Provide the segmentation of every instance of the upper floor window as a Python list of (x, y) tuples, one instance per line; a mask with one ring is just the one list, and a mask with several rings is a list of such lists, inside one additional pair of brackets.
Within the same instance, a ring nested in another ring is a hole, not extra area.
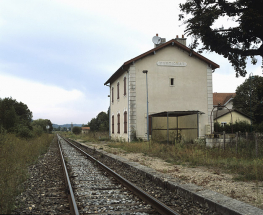
[(117, 84), (117, 99), (119, 99), (119, 81)]
[(125, 76), (123, 82), (124, 80), (124, 97), (126, 94), (126, 78)]
[(114, 102), (114, 88), (112, 86), (112, 93), (111, 94), (112, 102)]

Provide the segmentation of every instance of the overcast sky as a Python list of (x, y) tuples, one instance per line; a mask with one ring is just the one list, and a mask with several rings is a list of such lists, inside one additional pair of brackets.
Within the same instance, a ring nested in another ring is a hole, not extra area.
[[(0, 98), (11, 97), (26, 104), (33, 113), (33, 119), (50, 119), (54, 124), (79, 123), (86, 123), (102, 111), (106, 112), (109, 105), (109, 89), (103, 84), (124, 62), (141, 54), (153, 48), (152, 37), (158, 33), (160, 37), (166, 38), (167, 41), (183, 34), (185, 27), (178, 21), (179, 3), (186, 1), (164, 0), (160, 1), (150, 0), (55, 0), (0, 0)], [(236, 87), (245, 81), (245, 77), (235, 78), (235, 73), (229, 62), (219, 55), (212, 53), (204, 53), (203, 55), (218, 64), (220, 68), (215, 70), (213, 77), (213, 92), (235, 92)], [(261, 58), (256, 66), (248, 65), (248, 74), (261, 75)], [(187, 44), (191, 43), (191, 38), (187, 37)]]

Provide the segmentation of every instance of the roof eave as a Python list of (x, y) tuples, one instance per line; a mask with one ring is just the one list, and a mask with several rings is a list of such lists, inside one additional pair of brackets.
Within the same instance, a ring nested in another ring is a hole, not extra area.
[(169, 41), (142, 54), (125, 62), (104, 84), (104, 85), (108, 85), (106, 84), (110, 83), (120, 75), (118, 74), (128, 69), (130, 65), (134, 63), (136, 61), (163, 48), (171, 44), (174, 45), (175, 45), (181, 48), (189, 53), (189, 56), (194, 56), (204, 61), (209, 64), (209, 65), (214, 71), (217, 67), (218, 69), (220, 66), (212, 61), (204, 57), (191, 49), (177, 41), (176, 39), (173, 39)]

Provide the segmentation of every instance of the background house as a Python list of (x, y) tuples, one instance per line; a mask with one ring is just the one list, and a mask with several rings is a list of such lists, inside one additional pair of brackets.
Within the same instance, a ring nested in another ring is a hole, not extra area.
[[(212, 77), (212, 72), (220, 66), (185, 46), (187, 40), (183, 37), (174, 39), (164, 43), (156, 44), (154, 48), (124, 63), (105, 83), (110, 89), (110, 132), (112, 138), (121, 138), (127, 141), (134, 137), (145, 139), (147, 138), (147, 88), (148, 90), (148, 112), (151, 120), (150, 125), (153, 137), (156, 134), (165, 138), (171, 136), (183, 136), (185, 140), (204, 136), (211, 131), (210, 127), (212, 119), (210, 115), (213, 108)], [(145, 70), (148, 70), (146, 83), (146, 75)]]
[(90, 127), (81, 127), (82, 131), (82, 135), (84, 133), (88, 133), (90, 131)]
[(226, 124), (230, 124), (231, 122), (231, 116), (232, 118), (232, 123), (243, 121), (248, 122), (246, 123), (251, 124), (250, 117), (247, 115), (235, 109), (231, 109), (230, 111), (227, 109), (221, 109), (223, 110), (214, 111), (213, 118), (214, 116), (214, 122), (218, 122), (220, 124), (224, 126)]
[(215, 92), (214, 94), (213, 92), (213, 106), (219, 106), (217, 105), (225, 106), (229, 109), (232, 109), (233, 107), (233, 98), (234, 98), (236, 94), (234, 93), (219, 93)]
[[(214, 121), (217, 121), (219, 124), (224, 125), (228, 123), (228, 124), (242, 121), (245, 121), (250, 124), (251, 123), (250, 118), (249, 116), (236, 109), (233, 109), (233, 100), (236, 94), (234, 93), (213, 93), (213, 106), (216, 107), (219, 105), (223, 107), (220, 107), (214, 109), (213, 114)], [(231, 115), (232, 117), (232, 122), (231, 119)]]

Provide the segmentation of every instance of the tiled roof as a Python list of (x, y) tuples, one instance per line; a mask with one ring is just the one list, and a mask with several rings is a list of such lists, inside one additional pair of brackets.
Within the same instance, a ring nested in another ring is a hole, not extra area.
[(173, 39), (148, 51), (142, 54), (123, 63), (123, 64), (107, 81), (103, 84), (105, 85), (112, 82), (113, 81), (120, 76), (123, 72), (127, 71), (127, 70), (131, 64), (132, 64), (136, 61), (143, 58), (144, 57), (153, 54), (157, 51), (168, 46), (176, 46), (180, 48), (189, 53), (189, 56), (194, 56), (199, 59), (204, 61), (210, 65), (212, 69), (215, 69), (220, 67), (219, 65), (208, 59), (196, 52), (179, 42), (175, 39)]
[(213, 104), (214, 106), (219, 104), (220, 102), (220, 105), (226, 105), (227, 102), (231, 99), (235, 97), (236, 93), (213, 93)]
[(230, 114), (230, 113), (231, 112), (236, 112), (248, 118), (251, 118), (246, 114), (245, 114), (242, 112), (236, 109), (233, 109), (229, 111), (228, 109), (223, 109), (221, 110), (214, 110), (213, 113), (213, 119), (215, 120), (225, 115)]
[(90, 130), (90, 127), (82, 127), (82, 130)]

